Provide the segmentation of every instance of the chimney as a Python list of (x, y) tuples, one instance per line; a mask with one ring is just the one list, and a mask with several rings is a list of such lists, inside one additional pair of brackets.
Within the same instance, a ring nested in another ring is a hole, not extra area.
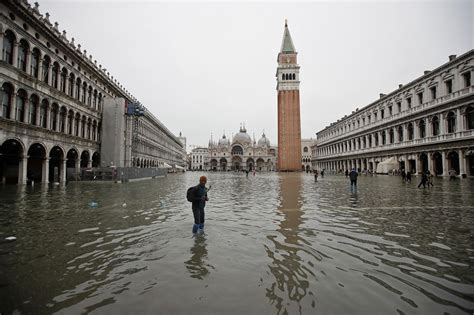
[(428, 70), (425, 70), (424, 73), (424, 75), (426, 75), (430, 73), (432, 71)]
[(449, 55), (449, 61), (451, 61), (455, 59), (456, 57), (456, 55)]
[(399, 84), (398, 87), (399, 89), (403, 87), (403, 84)]
[(385, 96), (387, 95), (383, 93), (380, 93), (379, 95), (380, 99), (384, 97)]

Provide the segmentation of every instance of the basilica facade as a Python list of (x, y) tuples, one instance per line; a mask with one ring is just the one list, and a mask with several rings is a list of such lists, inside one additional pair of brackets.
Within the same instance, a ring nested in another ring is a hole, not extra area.
[(208, 152), (205, 165), (208, 170), (215, 171), (254, 171), (274, 171), (276, 168), (276, 156), (277, 148), (271, 146), (269, 139), (263, 133), (258, 142), (251, 138), (244, 126), (240, 128), (239, 132), (229, 139), (224, 135), (216, 142), (211, 139), (209, 142)]

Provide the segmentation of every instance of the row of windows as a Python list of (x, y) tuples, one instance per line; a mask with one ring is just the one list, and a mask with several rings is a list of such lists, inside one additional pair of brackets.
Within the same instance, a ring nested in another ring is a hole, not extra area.
[[(84, 80), (77, 76), (71, 71), (70, 73), (66, 67), (61, 67), (58, 62), (52, 62), (51, 58), (47, 55), (41, 56), (40, 50), (36, 47), (32, 49), (30, 54), (30, 46), (25, 39), (20, 39), (18, 46), (16, 67), (23, 71), (53, 87), (82, 103), (88, 106), (100, 111), (102, 106), (104, 96)], [(14, 66), (15, 36), (10, 30), (7, 30), (3, 38), (2, 60)], [(28, 70), (27, 68), (28, 62), (30, 65)]]
[(294, 73), (282, 73), (282, 75), (281, 79), (284, 80), (296, 80), (296, 74)]
[[(325, 139), (334, 136), (340, 135), (346, 132), (351, 131), (368, 124), (402, 112), (402, 111), (411, 109), (415, 105), (421, 105), (428, 101), (434, 100), (440, 97), (438, 86), (434, 84), (434, 86), (429, 87), (429, 94), (428, 98), (422, 90), (415, 94), (416, 100), (416, 104), (414, 104), (411, 96), (405, 98), (403, 103), (401, 99), (393, 105), (388, 105), (387, 107), (371, 113), (367, 111), (365, 116), (360, 116), (359, 118), (355, 118), (352, 122), (347, 123), (334, 130), (332, 130), (320, 135), (321, 139)], [(467, 71), (461, 75), (462, 81), (462, 88), (470, 87), (472, 85), (471, 78), (471, 72)], [(444, 81), (444, 96), (453, 93), (453, 79)]]
[(32, 94), (28, 97), (27, 93), (24, 89), (20, 89), (14, 95), (14, 87), (9, 83), (4, 83), (1, 88), (0, 95), (1, 106), (0, 109), (0, 117), (5, 118), (59, 132), (95, 141), (100, 141), (100, 124), (96, 120), (68, 109), (64, 106), (60, 106), (56, 103), (52, 103), (46, 98), (42, 100), (36, 94)]
[[(326, 147), (318, 149), (318, 155), (324, 155), (342, 153), (354, 150), (369, 148), (376, 146), (396, 143), (395, 142), (397, 136), (398, 142), (415, 140), (415, 131), (418, 131), (417, 138), (425, 138), (426, 136), (436, 136), (441, 134), (442, 130), (441, 122), (442, 124), (443, 122), (438, 116), (434, 116), (429, 123), (430, 128), (429, 135), (428, 135), (427, 124), (424, 119), (418, 120), (416, 128), (413, 122), (388, 129), (388, 131), (384, 130), (383, 131), (352, 139)], [(462, 124), (457, 122), (456, 115), (454, 112), (450, 111), (446, 116), (446, 128), (445, 133), (451, 133), (462, 130)], [(465, 117), (467, 129), (474, 130), (474, 107), (469, 107), (466, 111)]]

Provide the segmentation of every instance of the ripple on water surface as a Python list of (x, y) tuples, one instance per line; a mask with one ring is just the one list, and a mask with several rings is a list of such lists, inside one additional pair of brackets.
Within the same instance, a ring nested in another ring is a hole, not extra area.
[(201, 173), (188, 173), (160, 179), (120, 185), (72, 183), (66, 187), (26, 187), (0, 186), (0, 313), (153, 313), (170, 313), (331, 314), (435, 314), (439, 313), (464, 314), (474, 312), (474, 207), (473, 184), (468, 180), (454, 182), (437, 180), (433, 189), (416, 189), (416, 183), (403, 184), (398, 177), (360, 177), (357, 191), (352, 192), (344, 176), (327, 176), (315, 182), (312, 176), (305, 174), (258, 174), (247, 178), (240, 174), (208, 174), (211, 189), (207, 208), (205, 234), (191, 236), (192, 213), (185, 197), (187, 187), (195, 184)]

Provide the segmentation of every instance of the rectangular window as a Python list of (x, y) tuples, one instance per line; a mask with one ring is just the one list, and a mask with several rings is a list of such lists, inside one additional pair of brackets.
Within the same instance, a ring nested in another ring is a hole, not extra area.
[(452, 80), (448, 80), (446, 81), (445, 82), (446, 90), (446, 94), (451, 94), (452, 92)]
[(464, 87), (468, 87), (471, 86), (471, 72), (469, 71), (467, 72), (463, 74), (462, 73), (464, 83)]
[(418, 101), (419, 105), (423, 104), (423, 92), (421, 92), (417, 94), (418, 97)]
[(382, 108), (381, 113), (381, 119), (384, 119), (384, 111)]
[(408, 99), (407, 97), (407, 107), (410, 109), (412, 107), (412, 103), (411, 98), (410, 96)]
[(389, 111), (389, 115), (392, 116), (393, 112), (392, 110), (392, 106), (390, 106), (388, 107)]
[(371, 121), (371, 115), (368, 115), (367, 120), (368, 118), (368, 123), (372, 122)]
[(401, 106), (401, 102), (397, 102), (397, 106), (398, 112), (399, 113), (402, 111)]
[(374, 121), (377, 121), (377, 112), (375, 112), (374, 115)]
[(436, 86), (434, 86), (430, 88), (431, 96), (432, 100), (435, 100), (437, 96), (437, 91)]

